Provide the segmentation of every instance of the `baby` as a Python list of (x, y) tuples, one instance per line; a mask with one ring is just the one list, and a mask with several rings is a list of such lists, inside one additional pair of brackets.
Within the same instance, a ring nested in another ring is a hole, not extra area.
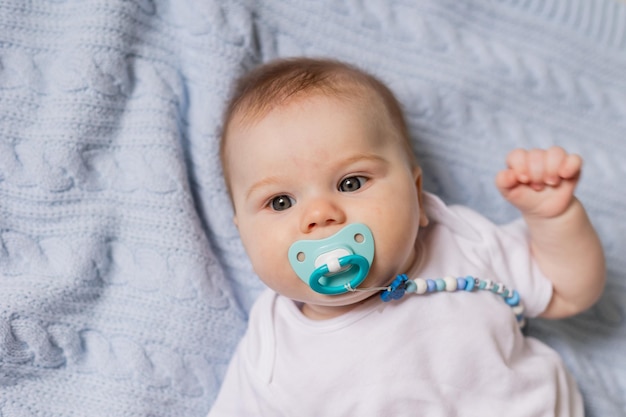
[(507, 158), (508, 167), (496, 176), (496, 185), (505, 199), (519, 209), (524, 220), (499, 227), (466, 207), (447, 205), (422, 189), (422, 173), (412, 151), (401, 107), (389, 89), (375, 78), (351, 66), (336, 61), (300, 58), (276, 61), (257, 68), (240, 80), (226, 112), (222, 146), (222, 161), (240, 235), (256, 273), (269, 289), (261, 295), (251, 311), (248, 331), (238, 347), (210, 416), (583, 416), (583, 404), (575, 383), (554, 350), (521, 332), (522, 316), (556, 318), (571, 316), (590, 307), (603, 291), (605, 267), (601, 245), (582, 205), (573, 195), (580, 173), (582, 160), (558, 147), (542, 150), (514, 150)]

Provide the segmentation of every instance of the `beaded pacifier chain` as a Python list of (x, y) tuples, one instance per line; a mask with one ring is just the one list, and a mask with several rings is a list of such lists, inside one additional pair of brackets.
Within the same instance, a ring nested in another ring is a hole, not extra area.
[(420, 295), (438, 292), (473, 291), (482, 290), (491, 292), (502, 297), (506, 304), (511, 307), (518, 323), (519, 327), (523, 329), (526, 323), (524, 316), (524, 307), (517, 291), (507, 289), (504, 284), (499, 283), (495, 283), (490, 280), (482, 280), (469, 275), (465, 277), (449, 277), (434, 279), (428, 279), (418, 278), (411, 280), (404, 273), (396, 277), (389, 287), (381, 292), (380, 296), (384, 302), (400, 299), (407, 293), (413, 293)]

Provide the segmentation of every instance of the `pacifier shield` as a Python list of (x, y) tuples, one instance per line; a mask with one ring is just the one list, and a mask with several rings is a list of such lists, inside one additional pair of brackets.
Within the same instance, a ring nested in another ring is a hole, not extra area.
[(365, 224), (355, 223), (346, 226), (335, 234), (327, 238), (318, 240), (303, 240), (295, 242), (289, 249), (288, 256), (291, 266), (299, 277), (316, 291), (325, 294), (339, 294), (347, 292), (362, 283), (369, 271), (374, 255), (374, 240), (370, 229)]

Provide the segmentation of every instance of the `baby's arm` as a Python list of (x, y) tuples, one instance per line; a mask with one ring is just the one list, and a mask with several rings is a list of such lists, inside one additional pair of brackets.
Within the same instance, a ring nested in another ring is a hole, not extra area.
[(605, 281), (605, 267), (603, 251), (597, 235), (587, 216), (585, 209), (573, 193), (579, 179), (582, 161), (578, 155), (568, 154), (560, 147), (552, 147), (546, 150), (534, 149), (529, 151), (518, 149), (511, 152), (507, 159), (508, 168), (497, 174), (496, 184), (503, 196), (520, 210), (528, 226), (531, 240), (531, 252), (545, 276), (552, 281), (554, 292), (550, 303), (542, 316), (550, 318), (566, 317), (580, 312), (590, 307), (600, 297)]

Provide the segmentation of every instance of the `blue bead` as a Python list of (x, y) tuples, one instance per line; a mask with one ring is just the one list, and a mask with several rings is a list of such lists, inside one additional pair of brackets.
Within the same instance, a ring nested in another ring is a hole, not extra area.
[(394, 290), (402, 286), (406, 280), (406, 275), (402, 274), (403, 275), (398, 275), (394, 280), (391, 285), (393, 291)]
[(485, 289), (487, 284), (486, 281), (482, 280), (479, 281), (478, 289), (482, 290)]
[(460, 277), (458, 278), (457, 279), (457, 290), (464, 290), (466, 287), (467, 283), (466, 279)]
[(436, 286), (435, 281), (432, 280), (432, 279), (428, 279), (426, 280), (427, 286), (427, 291), (429, 292), (433, 292), (436, 290)]
[(475, 281), (473, 277), (469, 276), (467, 276), (466, 279), (466, 286), (465, 290), (467, 291), (471, 291), (473, 290), (475, 285)]
[(407, 281), (405, 285), (406, 285), (406, 292), (412, 293), (416, 292), (417, 288), (417, 287), (416, 283), (412, 280), (408, 281)]
[(445, 290), (446, 285), (444, 280), (440, 278), (435, 281), (437, 291), (441, 291)]
[(492, 286), (491, 290), (493, 293), (497, 293), (499, 288), (499, 285), (494, 283)]
[(515, 290), (513, 290), (511, 295), (510, 297), (505, 299), (505, 301), (509, 306), (514, 307), (518, 305), (520, 301), (520, 297), (518, 292)]

